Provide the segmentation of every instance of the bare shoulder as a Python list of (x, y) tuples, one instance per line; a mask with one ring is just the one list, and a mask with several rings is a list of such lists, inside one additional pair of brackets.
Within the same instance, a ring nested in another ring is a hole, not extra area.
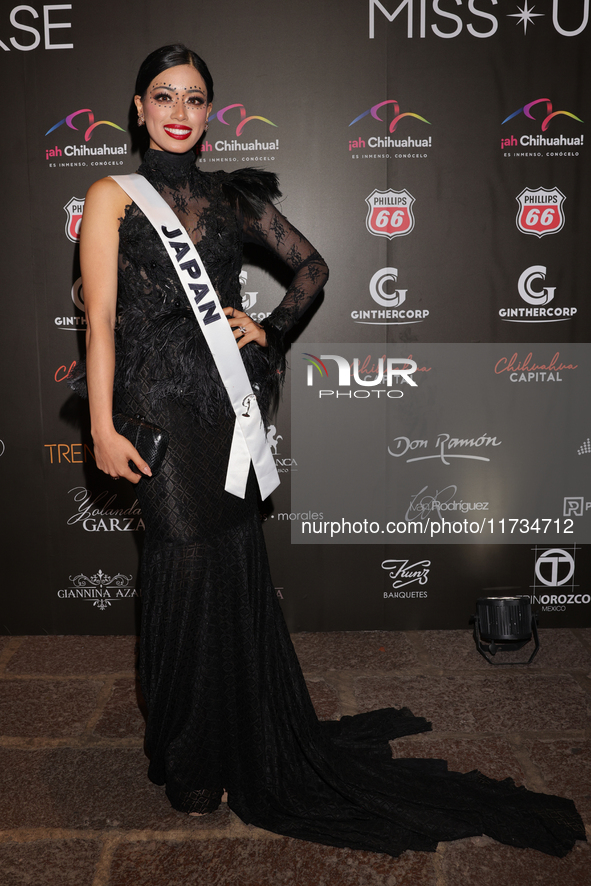
[(97, 214), (103, 217), (107, 216), (117, 220), (123, 216), (126, 207), (132, 202), (126, 192), (110, 177), (105, 177), (94, 182), (87, 192), (84, 211), (85, 216), (90, 209), (90, 214)]

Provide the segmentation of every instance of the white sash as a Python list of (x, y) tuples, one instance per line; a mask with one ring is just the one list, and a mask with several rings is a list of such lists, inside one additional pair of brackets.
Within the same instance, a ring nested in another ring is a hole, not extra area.
[(153, 187), (141, 174), (110, 176), (129, 195), (155, 228), (167, 251), (206, 340), (236, 415), (232, 444), (225, 485), (226, 491), (244, 499), (251, 459), (255, 470), (261, 495), (264, 500), (281, 483), (266, 436), (258, 404), (233, 334), (202, 260), (189, 235), (169, 206)]

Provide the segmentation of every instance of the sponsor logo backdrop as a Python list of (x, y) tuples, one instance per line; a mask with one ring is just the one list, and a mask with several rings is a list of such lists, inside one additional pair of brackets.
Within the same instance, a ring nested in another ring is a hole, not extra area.
[[(0, 17), (0, 66), (12, 93), (1, 153), (4, 173), (2, 375), (0, 434), (2, 633), (128, 633), (137, 629), (141, 596), (138, 562), (144, 528), (133, 490), (111, 482), (95, 468), (85, 404), (70, 395), (65, 379), (83, 353), (85, 322), (77, 243), (86, 190), (98, 176), (135, 171), (140, 158), (128, 128), (134, 79), (140, 61), (156, 46), (181, 39), (207, 59), (216, 83), (215, 111), (200, 157), (205, 169), (270, 168), (281, 176), (284, 212), (318, 246), (332, 269), (327, 291), (294, 334), (286, 392), (270, 434), (282, 486), (262, 508), (274, 580), (291, 629), (465, 628), (477, 595), (530, 593), (544, 626), (591, 626), (590, 578), (591, 462), (589, 391), (591, 307), (587, 293), (591, 267), (588, 245), (591, 30), (588, 0), (538, 0), (534, 6), (509, 0), (355, 0), (283, 4), (226, 0), (204, 5), (178, 0), (170, 23), (155, 0), (94, 4), (73, 0), (67, 4), (7, 5)], [(253, 250), (247, 251), (241, 280), (245, 308), (261, 320), (281, 298), (287, 275), (274, 261)], [(341, 526), (338, 532), (301, 531), (331, 522)], [(430, 527), (421, 536), (409, 524)]]

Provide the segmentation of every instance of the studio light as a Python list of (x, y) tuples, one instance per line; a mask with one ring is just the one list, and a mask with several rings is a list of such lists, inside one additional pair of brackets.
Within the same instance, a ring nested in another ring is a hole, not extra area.
[[(471, 617), (470, 621), (474, 626), (473, 634), (478, 652), (491, 664), (506, 665), (531, 664), (540, 646), (537, 628), (537, 615), (532, 615), (530, 599), (526, 596), (516, 596), (514, 597), (487, 597), (477, 599), (477, 613)], [(498, 651), (518, 651), (531, 640), (533, 634), (535, 647), (528, 661), (497, 662), (488, 657), (487, 652), (494, 657)]]

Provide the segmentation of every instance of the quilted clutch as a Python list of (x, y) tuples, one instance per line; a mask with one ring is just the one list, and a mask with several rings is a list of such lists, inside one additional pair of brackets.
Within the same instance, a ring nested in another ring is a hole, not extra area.
[[(113, 423), (116, 431), (127, 438), (135, 447), (140, 455), (148, 464), (154, 476), (159, 470), (165, 455), (169, 441), (169, 436), (168, 432), (146, 421), (138, 415), (132, 417), (117, 412), (113, 417)], [(129, 464), (134, 473), (141, 473), (131, 460)]]

